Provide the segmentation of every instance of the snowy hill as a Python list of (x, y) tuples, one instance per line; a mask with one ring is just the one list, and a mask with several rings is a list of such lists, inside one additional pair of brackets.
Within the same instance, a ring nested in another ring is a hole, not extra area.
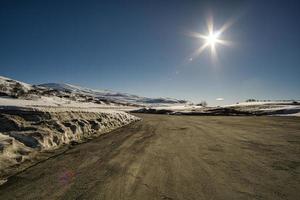
[(38, 86), (40, 86), (53, 89), (60, 91), (67, 92), (75, 94), (87, 95), (95, 97), (99, 99), (100, 100), (108, 100), (116, 102), (142, 105), (153, 104), (185, 104), (189, 102), (185, 100), (180, 100), (169, 98), (155, 98), (141, 97), (139, 96), (126, 93), (115, 92), (108, 90), (96, 90), (68, 84), (52, 83), (48, 83), (46, 84), (42, 84)]
[(26, 161), (30, 160), (29, 165), (37, 161), (37, 155), (44, 150), (49, 151), (59, 148), (63, 146), (82, 142), (121, 127), (138, 120), (138, 118), (124, 111), (138, 108), (137, 107), (110, 101), (106, 99), (102, 100), (96, 98), (91, 91), (87, 89), (83, 90), (78, 87), (75, 93), (75, 88), (71, 87), (68, 89), (54, 89), (25, 83), (4, 77), (0, 76), (0, 185), (6, 182), (7, 177), (23, 169), (23, 163), (26, 169)]
[[(105, 105), (111, 105), (134, 106), (158, 106), (181, 105), (190, 104), (190, 102), (184, 100), (180, 100), (169, 98), (154, 98), (142, 97), (135, 95), (124, 93), (116, 92), (108, 90), (96, 90), (69, 84), (57, 83), (51, 83), (36, 85), (32, 85), (11, 79), (4, 77), (0, 76), (0, 97), (8, 97), (17, 99), (30, 100), (36, 100), (33, 102), (27, 102), (27, 104), (45, 104), (45, 100), (47, 98), (46, 105), (48, 101), (52, 107), (52, 103), (59, 105), (64, 104), (69, 101), (91, 103)], [(1, 100), (7, 102), (7, 99), (3, 99)], [(75, 104), (71, 102), (71, 106)], [(38, 99), (39, 102), (35, 101)]]
[(13, 96), (21, 95), (21, 93), (25, 93), (33, 89), (33, 87), (29, 84), (24, 83), (19, 81), (14, 80), (1, 76), (0, 77), (0, 96), (4, 96), (8, 95)]

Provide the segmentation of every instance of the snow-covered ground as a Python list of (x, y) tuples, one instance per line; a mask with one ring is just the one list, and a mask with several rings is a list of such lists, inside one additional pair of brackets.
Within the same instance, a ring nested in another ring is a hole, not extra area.
[(0, 84), (2, 87), (2, 88), (6, 87), (7, 88), (13, 88), (11, 87), (17, 84), (20, 84), (23, 88), (24, 89), (27, 91), (33, 89), (33, 87), (29, 84), (22, 82), (14, 80), (1, 76), (0, 77)]
[(149, 106), (149, 108), (154, 109), (161, 110), (166, 109), (164, 110), (180, 111), (191, 111), (196, 109), (200, 109), (204, 107), (200, 106), (198, 106), (190, 104), (174, 104), (176, 105), (172, 104), (161, 104), (157, 106), (153, 105), (155, 106)]
[(139, 120), (139, 118), (125, 112), (123, 112), (137, 107), (108, 101), (102, 101), (95, 99), (90, 96), (71, 94), (67, 92), (54, 91), (50, 89), (31, 85), (3, 77), (0, 77), (0, 184), (5, 182), (6, 178), (11, 175), (11, 168), (26, 161), (32, 161), (40, 152), (52, 150), (59, 148), (64, 145), (67, 145), (73, 142), (80, 142), (126, 125), (132, 122)]
[(158, 106), (150, 106), (146, 108), (139, 108), (133, 111), (139, 113), (167, 114), (174, 114), (178, 115), (182, 114), (191, 115), (221, 115), (225, 116), (232, 115), (243, 115), (247, 116), (252, 115), (257, 115), (262, 116), (260, 115), (277, 116), (300, 116), (300, 103), (295, 101), (281, 101), (283, 102), (277, 101), (267, 102), (244, 102), (236, 104), (228, 105), (220, 107), (207, 107), (192, 105), (183, 104), (171, 105), (166, 104)]
[(222, 107), (227, 108), (233, 108), (239, 110), (253, 112), (265, 112), (266, 114), (278, 116), (300, 116), (300, 103), (297, 101), (268, 101), (266, 102), (242, 102), (237, 104), (227, 105)]
[(58, 97), (48, 97), (42, 96), (42, 97), (34, 99), (20, 99), (5, 97), (0, 97), (0, 109), (4, 107), (31, 107), (29, 108), (51, 109), (52, 107), (52, 110), (57, 109), (63, 110), (63, 109), (67, 110), (71, 108), (73, 110), (77, 110), (94, 111), (97, 109), (109, 109), (116, 110), (129, 111), (137, 108), (133, 106), (127, 106), (115, 104), (99, 104), (91, 102), (80, 102)]
[[(69, 84), (59, 83), (51, 83), (36, 85), (32, 85), (11, 79), (4, 77), (0, 76), (0, 97), (7, 96), (15, 98), (31, 100), (35, 100), (35, 102), (31, 102), (27, 101), (28, 104), (35, 103), (39, 105), (45, 104), (43, 102), (57, 105), (62, 104), (70, 104), (74, 105), (76, 103), (71, 101), (85, 102), (99, 104), (117, 105), (130, 106), (141, 106), (154, 107), (163, 106), (167, 105), (174, 106), (186, 104), (191, 104), (191, 102), (184, 100), (180, 100), (172, 98), (161, 98), (163, 97), (156, 98), (152, 98), (139, 96), (126, 93), (116, 92), (108, 90), (97, 90), (73, 85)], [(38, 100), (39, 97), (52, 97), (46, 100), (44, 98)], [(62, 99), (54, 98), (54, 97), (59, 97)]]
[(180, 100), (172, 98), (155, 98), (143, 97), (126, 93), (116, 92), (108, 90), (97, 90), (68, 84), (52, 83), (49, 83), (45, 84), (38, 85), (40, 86), (53, 89), (60, 91), (69, 92), (77, 94), (89, 95), (100, 99), (105, 99), (117, 102), (123, 103), (127, 103), (139, 105), (152, 106), (163, 104), (185, 104), (189, 103), (188, 101), (184, 100)]
[(65, 84), (45, 84), (38, 86), (28, 84), (0, 76), (0, 185), (10, 174), (8, 169), (27, 160), (33, 160), (37, 154), (44, 151), (53, 150), (73, 142), (79, 142), (89, 138), (97, 136), (128, 124), (139, 119), (133, 115), (123, 112), (143, 108), (141, 112), (173, 114), (228, 115), (269, 115), (292, 116), (300, 116), (300, 106), (299, 102), (280, 102), (276, 101), (272, 102), (247, 102), (219, 107), (207, 107), (197, 106), (187, 101), (167, 98), (153, 98), (141, 97), (124, 93), (119, 93), (106, 90), (96, 90)]
[(57, 149), (63, 145), (66, 145), (72, 142), (79, 142), (113, 130), (138, 120), (137, 117), (121, 111), (96, 109), (92, 111), (90, 110), (57, 109), (53, 110), (44, 108), (43, 109), (26, 107), (14, 109), (6, 108), (1, 110), (0, 115), (0, 179), (4, 179), (9, 176), (8, 172), (10, 167), (21, 163), (27, 160), (32, 161), (39, 152)]
[(253, 102), (240, 102), (235, 104), (225, 105), (221, 107), (226, 107), (241, 106), (248, 106), (263, 105), (282, 105), (291, 104), (294, 102), (292, 101), (257, 101)]

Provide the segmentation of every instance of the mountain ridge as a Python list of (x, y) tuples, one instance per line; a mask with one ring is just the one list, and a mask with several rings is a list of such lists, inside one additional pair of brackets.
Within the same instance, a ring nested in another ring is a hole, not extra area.
[(53, 96), (82, 99), (83, 98), (87, 101), (96, 101), (111, 102), (115, 103), (135, 105), (144, 106), (152, 105), (173, 104), (190, 104), (192, 103), (186, 100), (181, 100), (173, 98), (162, 98), (164, 97), (153, 98), (140, 96), (127, 93), (111, 91), (112, 90), (95, 89), (79, 86), (74, 85), (66, 83), (46, 83), (34, 85), (29, 84), (2, 76), (0, 76), (0, 96), (9, 96), (17, 98), (22, 98), (34, 95), (41, 96)]

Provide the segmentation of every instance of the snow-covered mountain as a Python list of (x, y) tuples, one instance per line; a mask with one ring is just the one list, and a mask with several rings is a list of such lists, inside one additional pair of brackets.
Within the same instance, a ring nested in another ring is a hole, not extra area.
[(116, 92), (108, 90), (96, 90), (82, 87), (69, 84), (51, 83), (48, 83), (46, 84), (42, 84), (38, 86), (40, 86), (53, 89), (56, 90), (66, 92), (77, 94), (92, 96), (96, 98), (99, 98), (99, 100), (108, 100), (123, 103), (140, 104), (184, 104), (189, 102), (185, 100), (181, 100), (170, 98), (154, 98), (142, 97), (135, 95), (124, 93)]
[(38, 161), (37, 155), (43, 151), (51, 151), (66, 145), (71, 145), (82, 142), (126, 125), (140, 119), (127, 112), (138, 107), (135, 105), (123, 104), (106, 100), (100, 100), (90, 95), (83, 93), (78, 94), (35, 85), (32, 85), (0, 76), (0, 185), (6, 182), (8, 177), (25, 168), (21, 164), (25, 161), (31, 161), (27, 164), (33, 164)]
[(25, 99), (29, 99), (45, 97), (56, 98), (62, 98), (68, 100), (83, 102), (101, 104), (114, 104), (146, 106), (175, 105), (182, 104), (186, 104), (191, 103), (185, 100), (180, 100), (169, 98), (154, 98), (142, 97), (135, 95), (124, 93), (116, 92), (108, 90), (96, 90), (69, 84), (59, 83), (51, 83), (36, 85), (32, 85), (11, 79), (4, 77), (0, 76), (0, 96), (7, 96), (15, 98)]
[(13, 95), (19, 93), (28, 92), (28, 91), (33, 89), (32, 85), (28, 84), (18, 81), (1, 76), (0, 77), (0, 94), (5, 95), (5, 94), (9, 95)]

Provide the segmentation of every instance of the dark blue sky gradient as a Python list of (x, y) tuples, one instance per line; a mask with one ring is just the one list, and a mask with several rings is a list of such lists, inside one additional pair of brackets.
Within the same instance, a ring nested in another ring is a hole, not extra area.
[[(222, 104), (235, 102), (249, 98), (268, 99), (300, 99), (300, 3), (296, 1), (183, 1), (168, 0), (130, 1), (67, 1), (59, 0), (27, 1), (0, 0), (0, 75), (9, 77), (31, 83), (62, 82), (75, 84), (93, 88), (109, 89), (152, 97), (165, 96), (191, 100), (197, 102), (203, 99), (207, 100), (210, 104), (216, 104), (215, 98), (221, 97), (225, 99)], [(186, 33), (190, 31), (205, 32), (206, 28), (205, 22), (208, 11), (213, 14), (216, 28), (232, 18), (236, 19), (235, 23), (221, 36), (235, 43), (231, 47), (217, 46), (219, 59), (217, 64), (212, 63), (208, 50), (191, 62), (186, 62), (191, 54), (202, 44), (201, 40), (189, 37)]]

